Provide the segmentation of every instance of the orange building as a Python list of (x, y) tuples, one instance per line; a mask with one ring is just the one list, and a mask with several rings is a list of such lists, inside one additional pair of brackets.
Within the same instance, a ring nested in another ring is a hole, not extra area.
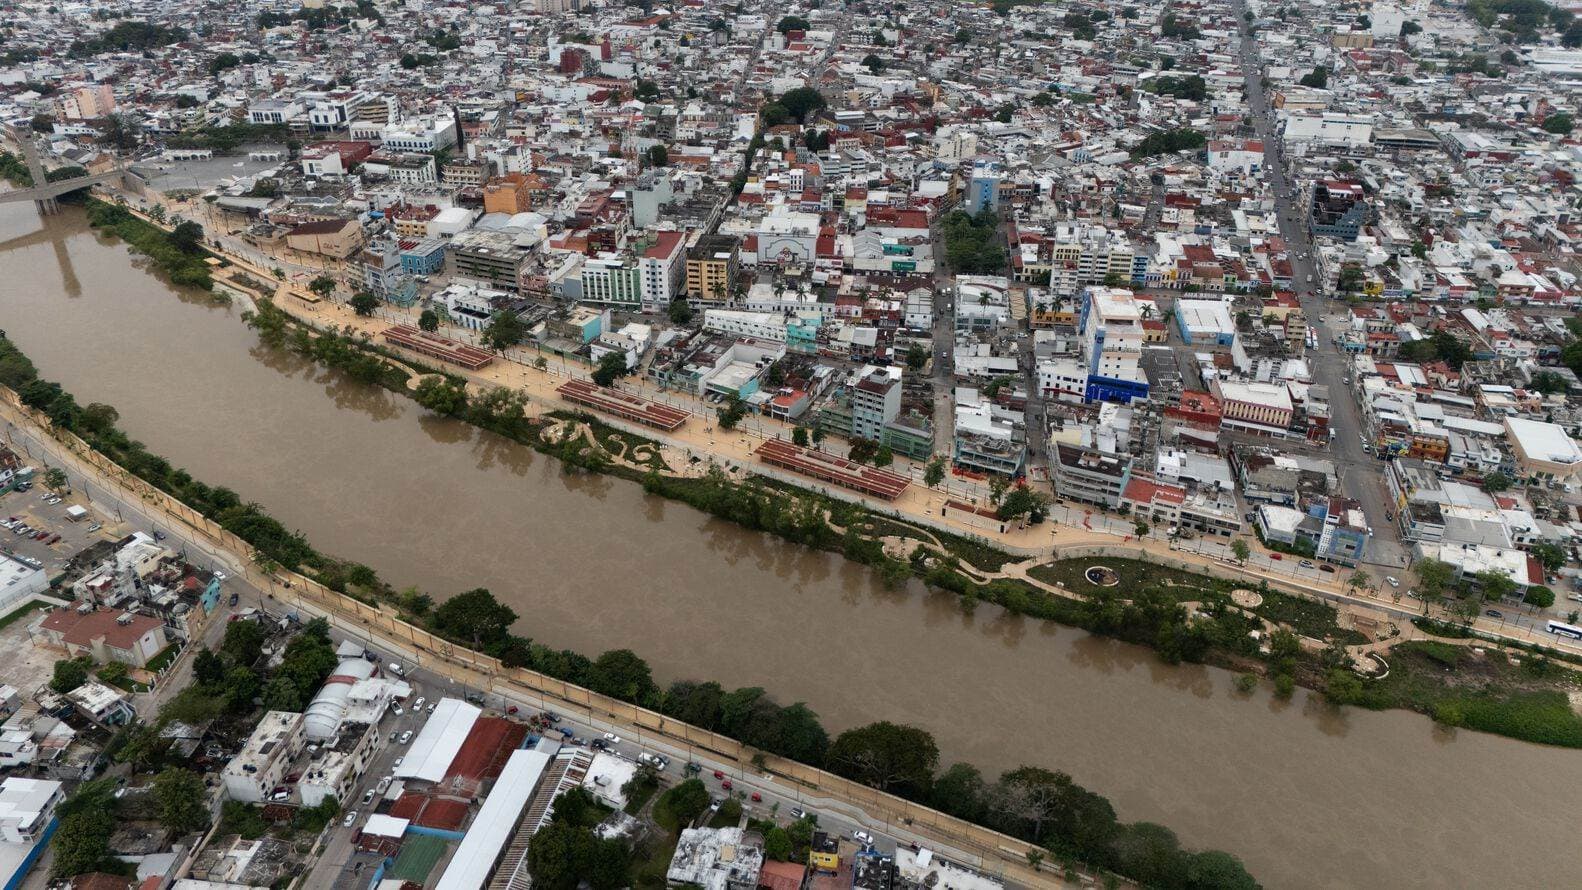
[(514, 214), (524, 212), (532, 207), (532, 195), (527, 182), (528, 177), (520, 173), (509, 173), (504, 176), (492, 178), (483, 187), (485, 213), (497, 213)]

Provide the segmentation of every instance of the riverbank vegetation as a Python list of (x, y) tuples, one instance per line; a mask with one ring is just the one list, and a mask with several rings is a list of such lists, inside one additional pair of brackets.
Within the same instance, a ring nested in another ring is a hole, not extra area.
[(1536, 743), (1582, 748), (1582, 720), (1573, 707), (1569, 696), (1582, 693), (1576, 672), (1541, 654), (1510, 654), (1494, 647), (1477, 647), (1437, 641), (1418, 641), (1399, 645), (1389, 651), (1389, 675), (1377, 680), (1331, 678), (1326, 694), (1336, 702), (1374, 709), (1407, 708), (1427, 714), (1441, 724), (1493, 733)]
[[(1238, 672), (1259, 668), (1281, 696), (1289, 696), (1299, 684), (1324, 692), (1330, 700), (1372, 707), (1405, 707), (1434, 716), (1433, 704), (1421, 697), (1356, 696), (1373, 682), (1357, 677), (1344, 647), (1368, 642), (1360, 632), (1340, 626), (1334, 605), (1272, 590), (1266, 582), (1255, 586), (1259, 605), (1242, 609), (1230, 594), (1244, 583), (1140, 561), (1117, 558), (1059, 560), (1029, 569), (1029, 577), (1070, 590), (1081, 598), (1055, 596), (1019, 578), (974, 576), (1001, 571), (1013, 557), (985, 542), (912, 526), (853, 504), (764, 477), (737, 478), (714, 466), (700, 476), (671, 476), (656, 465), (644, 471), (616, 463), (581, 439), (546, 440), (542, 421), (527, 418), (520, 403), (501, 409), (503, 390), (470, 396), (461, 377), (434, 375), (425, 379), (412, 396), (429, 410), (463, 419), (561, 459), (570, 467), (607, 473), (640, 482), (646, 492), (685, 503), (708, 514), (870, 566), (886, 586), (897, 586), (916, 576), (929, 586), (957, 594), (967, 611), (986, 601), (1015, 614), (1052, 621), (1154, 649), (1166, 663), (1208, 663)], [(492, 655), (583, 685), (581, 655), (535, 648), (504, 633), (484, 647)], [(293, 345), (302, 354), (347, 355), (345, 348), (315, 350), (308, 329), (266, 300), (250, 320), (268, 345)], [(1468, 728), (1520, 732), (1519, 739), (1564, 738), (1564, 733), (1526, 731), (1527, 722), (1482, 717), (1494, 707), (1483, 701)], [(918, 542), (906, 559), (887, 551), (880, 538), (890, 536)], [(1115, 585), (1103, 587), (1087, 579), (1086, 569), (1098, 563), (1115, 573)], [(653, 441), (624, 433), (627, 452)], [(1301, 636), (1326, 646), (1322, 653), (1303, 648)], [(776, 753), (788, 752), (760, 737), (752, 742)], [(379, 349), (363, 337), (345, 347)], [(602, 442), (600, 421), (585, 418)], [(944, 556), (926, 545), (931, 538), (945, 548)], [(550, 417), (567, 422), (572, 416), (553, 411)], [(317, 337), (345, 338), (331, 331)], [(653, 707), (654, 699), (635, 699)]]
[(195, 222), (181, 222), (168, 232), (137, 217), (124, 207), (85, 195), (85, 203), (89, 224), (95, 228), (115, 235), (124, 241), (135, 251), (145, 256), (176, 285), (211, 290), (213, 286), (208, 261), (212, 256), (202, 246), (203, 229)]
[[(1146, 823), (1121, 824), (1107, 800), (1072, 783), (1066, 775), (1028, 766), (986, 784), (977, 770), (961, 763), (936, 776), (938, 754), (931, 735), (919, 729), (880, 723), (831, 738), (806, 703), (780, 704), (760, 686), (727, 690), (713, 681), (678, 681), (662, 690), (644, 659), (624, 648), (592, 658), (568, 649), (557, 650), (512, 632), (519, 616), (484, 589), (469, 590), (436, 606), (432, 597), (418, 590), (394, 591), (367, 567), (318, 554), (304, 538), (226, 488), (212, 488), (149, 452), (114, 426), (119, 415), (106, 404), (79, 405), (60, 385), (39, 378), (35, 366), (8, 340), (0, 338), (0, 381), (62, 428), (76, 433), (129, 471), (199, 510), (257, 548), (264, 558), (311, 573), (331, 588), (396, 604), (408, 620), (450, 640), (500, 658), (505, 665), (525, 667), (726, 735), (767, 752), (808, 763), (1010, 833), (1048, 849), (1054, 859), (1105, 869), (1162, 886), (1185, 888), (1253, 888), (1259, 886), (1234, 857), (1217, 851), (1185, 852), (1168, 829)], [(649, 471), (637, 479), (697, 483), (673, 489), (720, 515), (829, 549), (838, 540), (843, 551), (870, 561), (887, 560), (876, 542), (850, 531), (838, 537), (811, 500), (794, 502), (776, 491), (757, 485), (731, 485), (718, 474), (702, 480), (679, 480)], [(200, 682), (176, 698), (202, 710), (222, 708), (212, 689)], [(265, 320), (271, 338), (298, 336)], [(287, 690), (266, 687), (259, 693), (285, 702)], [(859, 508), (845, 504), (847, 523), (862, 518)]]

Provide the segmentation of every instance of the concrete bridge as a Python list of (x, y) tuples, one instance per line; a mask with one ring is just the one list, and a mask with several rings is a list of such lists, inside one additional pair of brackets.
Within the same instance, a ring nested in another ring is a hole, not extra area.
[(31, 200), (41, 214), (51, 214), (59, 211), (58, 198), (62, 195), (101, 183), (111, 183), (122, 184), (128, 174), (126, 168), (118, 166), (115, 170), (52, 182), (48, 180), (47, 172), (31, 133), (18, 126), (10, 126), (6, 133), (19, 147), (33, 182), (33, 187), (0, 193), (0, 204)]

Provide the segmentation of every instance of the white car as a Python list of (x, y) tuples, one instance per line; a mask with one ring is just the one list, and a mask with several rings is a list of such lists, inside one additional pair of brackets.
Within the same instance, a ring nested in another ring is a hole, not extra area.
[(622, 739), (614, 733), (605, 733), (603, 737), (605, 741), (612, 745), (616, 745), (621, 743)]
[(355, 822), (358, 816), (358, 810), (353, 810), (348, 813), (343, 821), (343, 827), (350, 828)]
[(403, 732), (399, 739), (399, 744), (407, 744), (410, 740), (412, 736), (412, 730), (408, 730)]
[(872, 835), (864, 831), (854, 830), (852, 834), (853, 839), (866, 846), (871, 846), (875, 843)]
[(1400, 584), (1399, 580), (1393, 576), (1387, 576), (1385, 579), (1388, 584), (1393, 588), (1398, 588)]
[(426, 702), (426, 697), (418, 697), (411, 707), (414, 712), (422, 710)]

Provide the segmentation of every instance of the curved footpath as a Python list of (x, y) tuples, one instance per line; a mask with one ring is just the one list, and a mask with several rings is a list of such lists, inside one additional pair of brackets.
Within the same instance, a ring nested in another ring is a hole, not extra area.
[[(1363, 595), (1346, 586), (1341, 572), (1301, 578), (1275, 568), (1299, 571), (1291, 559), (1277, 560), (1256, 541), (1251, 541), (1252, 556), (1245, 564), (1233, 558), (1224, 544), (1199, 540), (1172, 541), (1151, 535), (1140, 538), (1080, 525), (1051, 522), (1001, 532), (977, 527), (941, 514), (947, 495), (916, 482), (896, 501), (880, 501), (851, 491), (819, 485), (812, 480), (764, 464), (751, 455), (760, 438), (790, 439), (791, 426), (770, 418), (753, 418), (759, 430), (717, 430), (704, 415), (669, 435), (601, 413), (598, 420), (614, 429), (657, 441), (681, 454), (699, 456), (859, 505), (881, 516), (892, 516), (912, 524), (987, 543), (1016, 556), (1058, 559), (1091, 556), (1132, 558), (1245, 583), (1267, 582), (1275, 590), (1362, 611), (1379, 620), (1409, 621), (1426, 614), (1456, 623), (1460, 620), (1442, 608), (1427, 612), (1393, 603), (1387, 595)], [(588, 412), (586, 407), (563, 400), (554, 390), (569, 378), (590, 379), (588, 373), (561, 362), (539, 370), (520, 351), (483, 370), (469, 373), (458, 367), (445, 369), (476, 387), (505, 386), (520, 389), (529, 396), (528, 412), (535, 415), (551, 411)], [(298, 285), (278, 283), (273, 303), (297, 321), (315, 329), (352, 330), (375, 339), (391, 322), (357, 315), (348, 306), (326, 299), (310, 303), (296, 296), (312, 297)], [(1487, 639), (1545, 646), (1582, 657), (1582, 642), (1504, 623), (1479, 616), (1471, 627)], [(276, 281), (271, 273), (244, 257), (216, 249), (216, 253), (264, 283)], [(621, 386), (649, 399), (666, 397), (640, 379)], [(382, 344), (385, 349), (425, 364), (432, 360), (393, 344)], [(125, 208), (151, 224), (169, 228), (127, 203)], [(415, 325), (415, 316), (402, 319)]]

